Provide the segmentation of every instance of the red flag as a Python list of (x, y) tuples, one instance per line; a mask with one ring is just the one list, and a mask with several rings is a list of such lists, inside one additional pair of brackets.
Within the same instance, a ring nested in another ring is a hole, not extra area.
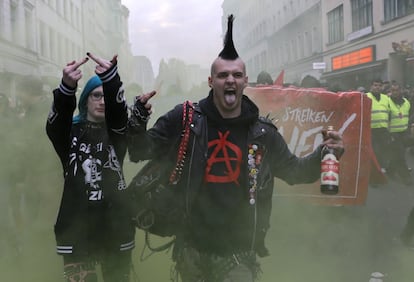
[(284, 80), (284, 70), (282, 70), (274, 82), (274, 86), (275, 85), (283, 86)]

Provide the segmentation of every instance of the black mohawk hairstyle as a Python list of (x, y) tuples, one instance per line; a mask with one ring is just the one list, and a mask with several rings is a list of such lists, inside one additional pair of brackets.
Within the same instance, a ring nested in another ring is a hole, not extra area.
[(232, 14), (228, 16), (227, 31), (224, 40), (224, 46), (222, 50), (219, 54), (218, 56), (222, 58), (223, 59), (230, 60), (234, 60), (238, 58), (239, 56), (236, 50), (234, 45), (232, 32), (233, 28), (233, 22), (234, 18), (233, 14)]

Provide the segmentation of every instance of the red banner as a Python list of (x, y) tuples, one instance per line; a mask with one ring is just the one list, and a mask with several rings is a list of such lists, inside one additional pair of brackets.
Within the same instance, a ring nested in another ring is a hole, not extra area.
[(296, 155), (301, 157), (311, 153), (322, 141), (321, 131), (331, 125), (338, 131), (342, 133), (345, 148), (345, 152), (340, 160), (339, 193), (335, 195), (325, 195), (320, 192), (320, 182), (291, 186), (277, 178), (275, 188), (276, 196), (289, 196), (329, 205), (359, 205), (364, 204), (366, 200), (371, 169), (375, 168), (376, 161), (371, 149), (370, 122), (371, 100), (359, 92), (350, 92), (334, 93), (324, 89), (298, 88), (292, 87), (284, 88), (273, 85), (266, 87), (247, 87), (244, 92), (258, 105), (261, 115), (270, 117), (278, 128), (292, 152)]

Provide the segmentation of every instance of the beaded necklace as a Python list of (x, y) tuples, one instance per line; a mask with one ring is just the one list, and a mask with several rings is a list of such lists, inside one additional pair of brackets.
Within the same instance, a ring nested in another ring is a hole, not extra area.
[(193, 120), (193, 113), (194, 109), (191, 101), (186, 101), (183, 105), (183, 121), (182, 119), (183, 130), (181, 136), (181, 141), (178, 150), (176, 165), (169, 178), (169, 183), (176, 184), (179, 180), (181, 176), (183, 169), (185, 161), (190, 134), (190, 126)]

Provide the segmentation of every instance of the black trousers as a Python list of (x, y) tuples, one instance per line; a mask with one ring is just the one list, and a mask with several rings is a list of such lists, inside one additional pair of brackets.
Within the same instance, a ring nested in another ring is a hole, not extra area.
[(388, 149), (389, 153), (389, 164), (386, 170), (392, 175), (396, 175), (400, 177), (404, 181), (409, 181), (411, 178), (410, 172), (407, 165), (406, 156), (407, 148), (410, 144), (409, 134), (405, 131), (403, 132), (391, 133), (391, 138), (392, 140)]
[(387, 168), (389, 165), (389, 155), (390, 151), (389, 150), (389, 146), (391, 139), (390, 133), (389, 133), (387, 128), (375, 128), (371, 129), (371, 141), (373, 150), (379, 163), (382, 168)]
[(411, 242), (414, 235), (414, 207), (413, 207), (410, 212), (407, 218), (407, 220), (403, 230), (401, 234), (401, 238), (404, 244), (409, 245), (410, 245)]
[(179, 250), (175, 249), (175, 255), (174, 260), (176, 264), (175, 268), (183, 282), (254, 282), (256, 279), (260, 270), (260, 266), (256, 259), (256, 255), (252, 252), (237, 252), (225, 256), (213, 255), (215, 254), (201, 252), (194, 248), (189, 246), (182, 246)]

